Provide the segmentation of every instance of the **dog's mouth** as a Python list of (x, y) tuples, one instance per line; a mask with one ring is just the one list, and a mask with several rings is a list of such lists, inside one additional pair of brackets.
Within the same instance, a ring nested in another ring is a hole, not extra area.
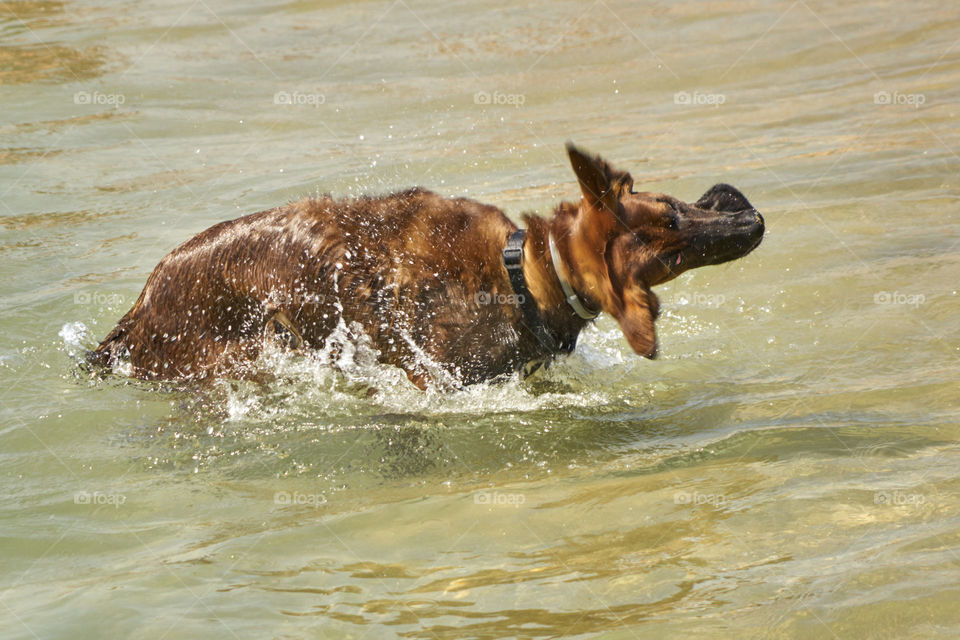
[(675, 259), (671, 263), (671, 271), (677, 271), (683, 262), (683, 252), (679, 251), (676, 255)]

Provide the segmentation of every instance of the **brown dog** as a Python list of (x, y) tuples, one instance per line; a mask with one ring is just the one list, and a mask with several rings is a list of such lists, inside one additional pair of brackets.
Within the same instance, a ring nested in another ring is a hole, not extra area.
[(658, 351), (654, 326), (660, 305), (651, 289), (689, 269), (743, 257), (762, 241), (764, 221), (741, 193), (728, 185), (715, 185), (693, 206), (662, 194), (633, 192), (632, 177), (568, 144), (568, 153), (583, 196), (579, 203), (560, 202), (550, 219), (527, 215), (524, 234), (496, 207), (461, 198), (450, 199), (419, 188), (383, 197), (338, 201), (329, 197), (311, 198), (215, 225), (173, 250), (154, 269), (136, 303), (91, 355), (96, 364), (111, 365), (128, 360), (136, 377), (156, 379), (201, 378), (213, 375), (243, 375), (271, 335), (294, 347), (319, 348), (339, 322), (359, 323), (384, 362), (402, 367), (413, 384), (424, 389), (431, 377), (423, 363), (430, 359), (465, 383), (488, 379), (573, 349), (579, 331), (600, 310), (614, 316), (635, 353), (653, 359)]

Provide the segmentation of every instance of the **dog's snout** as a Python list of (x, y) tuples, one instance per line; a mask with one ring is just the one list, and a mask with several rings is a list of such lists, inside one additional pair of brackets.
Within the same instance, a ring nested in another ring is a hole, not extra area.
[(746, 210), (734, 213), (720, 214), (717, 219), (731, 231), (742, 233), (746, 232), (752, 234), (758, 230), (762, 231), (764, 227), (764, 222), (763, 218), (756, 209), (751, 208)]
[(765, 234), (765, 222), (763, 216), (755, 209), (752, 210), (753, 218), (753, 231), (752, 235), (759, 240)]
[(712, 264), (718, 264), (744, 256), (761, 244), (765, 231), (765, 222), (763, 217), (753, 206), (736, 212), (716, 212), (708, 211), (703, 217), (691, 218), (687, 231), (691, 239), (690, 245), (695, 251), (694, 255), (699, 254), (699, 258), (685, 262), (687, 269)]
[(755, 211), (756, 223), (754, 234), (755, 243), (754, 248), (759, 245), (762, 240), (765, 233), (765, 222), (761, 214)]
[(737, 229), (741, 231), (747, 230), (751, 233), (758, 231), (762, 232), (765, 226), (765, 222), (763, 216), (755, 209), (751, 208), (746, 210), (734, 213), (721, 214), (718, 218), (724, 224), (728, 225), (732, 229)]
[(763, 235), (765, 228), (765, 223), (763, 217), (756, 209), (751, 208), (733, 215), (735, 222), (735, 226), (739, 229), (739, 233), (744, 234), (753, 239)]

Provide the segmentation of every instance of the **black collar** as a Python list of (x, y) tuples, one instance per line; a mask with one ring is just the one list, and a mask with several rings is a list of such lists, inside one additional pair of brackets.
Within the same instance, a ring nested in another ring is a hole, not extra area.
[(537, 305), (527, 286), (523, 273), (522, 265), (523, 259), (523, 246), (525, 238), (525, 230), (521, 229), (512, 233), (508, 238), (507, 244), (502, 253), (503, 261), (508, 273), (513, 291), (520, 305), (527, 326), (546, 350), (551, 353), (560, 352), (569, 353), (574, 350), (576, 343), (576, 335), (571, 339), (562, 338), (558, 340), (544, 322)]

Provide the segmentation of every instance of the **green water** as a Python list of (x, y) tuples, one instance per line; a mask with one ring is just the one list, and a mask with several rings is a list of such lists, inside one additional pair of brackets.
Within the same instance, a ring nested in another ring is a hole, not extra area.
[[(960, 635), (960, 155), (960, 16), (950, 3), (597, 3), (335, 2), (0, 2), (0, 478), (0, 634), (5, 638), (589, 638), (952, 638)], [(767, 219), (767, 236), (757, 251), (741, 261), (690, 273), (661, 288), (661, 360), (635, 358), (612, 320), (604, 317), (583, 334), (576, 353), (530, 380), (420, 393), (399, 372), (369, 363), (370, 353), (344, 351), (336, 371), (316, 358), (274, 356), (277, 382), (186, 390), (114, 379), (94, 383), (76, 369), (73, 355), (105, 334), (134, 301), (152, 267), (175, 245), (213, 223), (319, 191), (347, 196), (415, 185), (496, 204), (513, 216), (577, 195), (562, 145), (568, 138), (632, 171), (638, 187), (693, 201), (716, 181), (740, 187)]]

